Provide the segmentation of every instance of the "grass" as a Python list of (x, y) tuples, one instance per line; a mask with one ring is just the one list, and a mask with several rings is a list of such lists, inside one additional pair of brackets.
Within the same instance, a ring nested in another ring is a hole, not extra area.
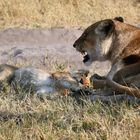
[(31, 28), (46, 27), (48, 28), (53, 27), (86, 27), (96, 21), (99, 20), (107, 18), (113, 18), (116, 16), (122, 16), (124, 17), (126, 22), (127, 22), (135, 24), (139, 24), (140, 22), (140, 15), (139, 17), (140, 9), (140, 4), (139, 0), (85, 0), (50, 0), (0, 0), (0, 28), (17, 27)]
[[(0, 140), (132, 140), (136, 140), (140, 139), (140, 110), (134, 105), (124, 102), (120, 104), (114, 103), (107, 104), (99, 102), (92, 103), (90, 100), (84, 100), (84, 104), (79, 104), (74, 98), (68, 97), (52, 96), (42, 100), (34, 95), (26, 94), (20, 91), (16, 93), (11, 88), (5, 87), (4, 92), (0, 91)], [(36, 28), (65, 27), (69, 28), (76, 27), (86, 27), (90, 24), (98, 20), (106, 18), (113, 18), (116, 16), (123, 16), (126, 22), (134, 24), (140, 24), (140, 19), (139, 15), (140, 11), (140, 4), (139, 0), (0, 0), (0, 29), (3, 29), (11, 27)], [(58, 69), (64, 69), (65, 66), (58, 63), (54, 66)]]
[(7, 89), (7, 92), (1, 93), (0, 98), (0, 139), (3, 140), (79, 140), (89, 140), (93, 139), (94, 140), (98, 139), (105, 140), (138, 140), (140, 137), (140, 121), (139, 110), (134, 106), (126, 104), (128, 103), (114, 104), (112, 103), (107, 105), (99, 101), (94, 103), (88, 100), (84, 100), (84, 104), (78, 104), (76, 100), (70, 97), (65, 97), (53, 96), (53, 98), (41, 100), (34, 95), (25, 94), (19, 92), (18, 94), (10, 90), (12, 89)]

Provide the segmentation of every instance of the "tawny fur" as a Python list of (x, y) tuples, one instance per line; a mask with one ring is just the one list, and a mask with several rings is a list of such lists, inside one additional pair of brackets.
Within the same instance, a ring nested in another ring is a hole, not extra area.
[[(82, 54), (86, 52), (87, 54), (84, 58), (83, 62), (88, 65), (97, 60), (100, 61), (108, 60), (110, 61), (112, 65), (111, 69), (106, 78), (106, 80), (100, 80), (102, 81), (97, 80), (98, 84), (101, 83), (104, 85), (110, 86), (113, 89), (117, 91), (124, 92), (128, 93), (129, 95), (133, 95), (140, 98), (140, 89), (130, 87), (122, 85), (122, 84), (115, 81), (114, 80), (115, 75), (119, 72), (120, 72), (121, 76), (126, 75), (129, 77), (131, 74), (131, 78), (129, 78), (129, 84), (132, 78), (134, 80), (132, 77), (133, 74), (135, 77), (140, 74), (140, 28), (127, 24), (123, 22), (123, 18), (119, 17), (112, 19), (108, 19), (100, 21), (88, 27), (84, 32), (75, 42), (73, 46), (75, 47), (77, 51), (81, 52)], [(132, 66), (136, 64), (135, 69), (137, 69), (137, 73)], [(123, 69), (125, 69), (126, 66), (127, 68), (124, 75)], [(140, 81), (136, 83), (138, 83), (138, 87), (140, 85)], [(126, 76), (123, 77), (127, 78)]]
[(4, 80), (9, 81), (10, 80), (12, 76), (14, 71), (18, 69), (19, 68), (11, 65), (5, 64), (1, 64), (0, 67), (0, 81), (6, 81)]
[[(32, 91), (37, 93), (38, 94), (54, 93), (59, 92), (64, 95), (66, 95), (71, 91), (75, 91), (79, 90), (81, 86), (80, 83), (80, 79), (84, 76), (86, 75), (87, 78), (87, 73), (89, 73), (85, 70), (86, 71), (76, 71), (72, 73), (68, 72), (59, 72), (59, 71), (52, 73), (47, 72), (43, 70), (31, 67), (27, 67), (19, 68), (9, 65), (5, 64), (1, 64), (3, 65), (0, 65), (0, 81), (7, 81), (8, 83), (13, 85), (16, 90), (16, 87), (21, 87), (23, 90), (28, 91)], [(87, 85), (82, 85), (85, 86)]]
[[(115, 32), (116, 35), (117, 33), (117, 38), (114, 38), (112, 46), (112, 52), (110, 49), (110, 53), (109, 60), (113, 63), (114, 63), (118, 61), (131, 55), (135, 55), (140, 57), (140, 33), (140, 29), (136, 27), (129, 25), (128, 24), (117, 21), (114, 21), (115, 25), (116, 34)], [(139, 57), (139, 62), (140, 60), (140, 59)]]

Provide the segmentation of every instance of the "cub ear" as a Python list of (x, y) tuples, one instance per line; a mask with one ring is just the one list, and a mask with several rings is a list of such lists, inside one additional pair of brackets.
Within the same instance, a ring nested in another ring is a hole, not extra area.
[(115, 29), (115, 25), (113, 21), (109, 19), (101, 21), (100, 21), (97, 26), (95, 30), (95, 33), (103, 37), (105, 37), (111, 34)]
[(123, 17), (115, 17), (114, 20), (122, 22), (124, 22), (124, 21)]

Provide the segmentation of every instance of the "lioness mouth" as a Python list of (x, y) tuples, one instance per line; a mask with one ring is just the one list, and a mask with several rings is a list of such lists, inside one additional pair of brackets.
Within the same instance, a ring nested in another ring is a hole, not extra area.
[(90, 60), (90, 56), (87, 54), (82, 58), (84, 58), (83, 61), (85, 63)]
[(90, 57), (86, 51), (82, 51), (84, 52), (81, 52), (83, 56), (83, 62), (85, 63), (90, 60)]
[(83, 51), (80, 51), (83, 56), (83, 63), (85, 63), (89, 61), (90, 60), (90, 56), (86, 51), (82, 50)]

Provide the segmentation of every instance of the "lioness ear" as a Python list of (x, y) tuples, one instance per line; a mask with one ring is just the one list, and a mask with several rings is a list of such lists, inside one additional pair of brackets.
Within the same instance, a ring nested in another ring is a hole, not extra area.
[(124, 22), (124, 21), (123, 17), (115, 17), (114, 20), (122, 22)]
[(99, 22), (95, 30), (96, 34), (101, 35), (99, 36), (105, 37), (109, 35), (114, 31), (115, 27), (115, 25), (113, 21), (109, 19), (105, 20), (104, 20), (100, 22)]

